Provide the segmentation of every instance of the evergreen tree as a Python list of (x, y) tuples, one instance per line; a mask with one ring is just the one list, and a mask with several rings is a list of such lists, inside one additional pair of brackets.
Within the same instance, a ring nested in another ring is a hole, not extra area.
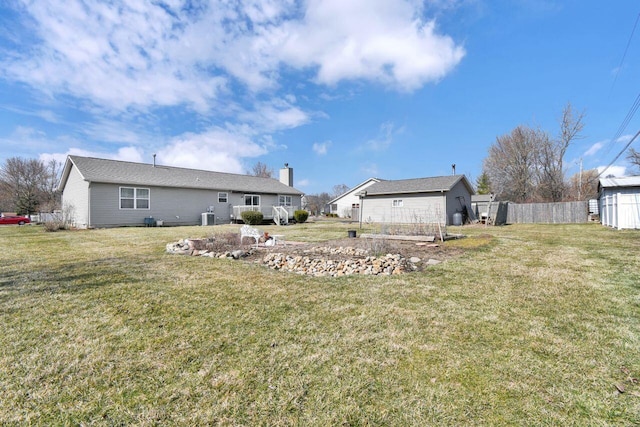
[(486, 194), (490, 194), (491, 192), (491, 186), (488, 174), (487, 173), (483, 171), (481, 175), (476, 179), (477, 194), (483, 195)]

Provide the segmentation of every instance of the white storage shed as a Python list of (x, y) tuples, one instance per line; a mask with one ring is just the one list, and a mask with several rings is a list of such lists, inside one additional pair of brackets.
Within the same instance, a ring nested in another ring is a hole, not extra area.
[(640, 176), (630, 176), (632, 177), (610, 178), (601, 178), (599, 184), (599, 205), (601, 224), (618, 229), (640, 229)]

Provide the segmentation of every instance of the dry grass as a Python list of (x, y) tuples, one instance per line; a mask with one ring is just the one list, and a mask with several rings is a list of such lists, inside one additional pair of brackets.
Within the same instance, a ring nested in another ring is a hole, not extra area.
[[(276, 272), (241, 262), (165, 255), (163, 245), (181, 238), (236, 231), (237, 227), (140, 228), (48, 233), (37, 227), (8, 227), (0, 229), (4, 249), (0, 258), (0, 391), (0, 423), (44, 425), (213, 425), (630, 425), (640, 423), (640, 340), (640, 233), (620, 232), (593, 225), (468, 227), (457, 230), (471, 237), (446, 243), (466, 250), (465, 255), (421, 272), (395, 277), (312, 278)], [(345, 237), (349, 224), (321, 222), (280, 228), (262, 227), (271, 233), (286, 234), (288, 240), (319, 241)]]

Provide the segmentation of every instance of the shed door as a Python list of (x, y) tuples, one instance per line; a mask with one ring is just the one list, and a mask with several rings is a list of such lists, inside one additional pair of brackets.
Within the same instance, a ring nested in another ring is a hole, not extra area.
[(360, 217), (360, 205), (357, 203), (353, 203), (355, 204), (352, 204), (351, 218), (355, 220), (359, 219)]

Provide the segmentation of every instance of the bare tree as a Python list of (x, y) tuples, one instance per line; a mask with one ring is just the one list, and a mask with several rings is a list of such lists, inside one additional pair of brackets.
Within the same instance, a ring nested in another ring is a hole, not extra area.
[(594, 169), (582, 171), (581, 173), (577, 173), (570, 177), (567, 187), (567, 192), (564, 199), (579, 201), (597, 198), (598, 194), (598, 171)]
[(47, 168), (42, 161), (35, 159), (25, 159), (17, 157), (6, 159), (4, 166), (0, 170), (0, 180), (2, 183), (3, 192), (9, 196), (11, 202), (17, 213), (24, 214), (29, 214), (37, 211), (39, 206), (43, 200), (47, 198), (47, 190), (46, 185), (49, 174)]
[(516, 202), (551, 201), (560, 201), (565, 198), (567, 187), (565, 180), (564, 157), (569, 146), (576, 139), (581, 137), (580, 133), (584, 127), (584, 113), (575, 114), (569, 102), (564, 109), (560, 123), (559, 135), (554, 139), (545, 131), (541, 129), (535, 129), (522, 125), (517, 127), (509, 134), (498, 137), (495, 143), (490, 147), (488, 156), (485, 160), (483, 169), (487, 175), (492, 189), (500, 199), (506, 199)]
[(627, 158), (634, 166), (640, 170), (640, 152), (639, 152), (632, 148), (630, 148), (628, 152)]
[(537, 143), (539, 138), (544, 138), (544, 134), (539, 136), (538, 131), (525, 126), (518, 126), (509, 134), (497, 137), (496, 141), (489, 149), (489, 155), (484, 161), (483, 169), (486, 173), (494, 191), (499, 199), (521, 202), (529, 201), (533, 199), (536, 186), (537, 166)]
[(337, 184), (339, 185), (334, 185), (333, 188), (332, 199), (342, 195), (343, 194), (347, 193), (350, 189), (347, 185), (343, 184)]
[(268, 178), (272, 178), (274, 173), (273, 169), (270, 168), (265, 164), (259, 161), (257, 163), (252, 166), (251, 170), (246, 173), (249, 175), (251, 175), (259, 177)]
[(565, 179), (564, 162), (564, 157), (568, 148), (573, 141), (582, 137), (581, 133), (584, 127), (584, 111), (577, 114), (574, 113), (571, 103), (567, 103), (563, 111), (560, 123), (560, 129), (558, 137), (554, 139), (547, 138), (541, 142), (539, 149), (539, 170), (540, 176), (538, 190), (538, 195), (541, 200), (555, 202), (563, 200), (566, 188)]
[(60, 203), (60, 195), (57, 190), (58, 183), (61, 177), (63, 166), (61, 162), (51, 159), (46, 165), (46, 172), (47, 170), (46, 178), (43, 184), (43, 192), (40, 209), (42, 211), (47, 211), (52, 212), (61, 208)]
[(319, 215), (324, 209), (326, 205), (332, 198), (327, 192), (323, 192), (318, 194), (306, 195), (307, 205), (307, 209), (314, 215)]

